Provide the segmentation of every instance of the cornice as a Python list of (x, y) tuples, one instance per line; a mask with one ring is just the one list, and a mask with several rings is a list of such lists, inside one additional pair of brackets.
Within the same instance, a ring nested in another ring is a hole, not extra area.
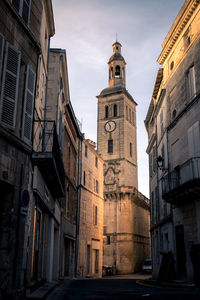
[(163, 48), (161, 53), (157, 61), (159, 64), (163, 64), (164, 62), (177, 40), (193, 14), (200, 2), (200, 0), (187, 0), (183, 6), (176, 19), (163, 43)]

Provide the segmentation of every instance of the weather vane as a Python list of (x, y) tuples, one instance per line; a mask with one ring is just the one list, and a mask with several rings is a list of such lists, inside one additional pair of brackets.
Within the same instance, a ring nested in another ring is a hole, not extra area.
[(116, 31), (116, 43), (118, 40), (118, 35)]

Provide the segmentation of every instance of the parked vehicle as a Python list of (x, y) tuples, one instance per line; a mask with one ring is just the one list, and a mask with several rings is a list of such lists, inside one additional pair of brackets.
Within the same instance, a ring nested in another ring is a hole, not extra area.
[(152, 271), (152, 259), (150, 258), (146, 258), (148, 259), (145, 259), (142, 267), (142, 271), (146, 273), (151, 273)]

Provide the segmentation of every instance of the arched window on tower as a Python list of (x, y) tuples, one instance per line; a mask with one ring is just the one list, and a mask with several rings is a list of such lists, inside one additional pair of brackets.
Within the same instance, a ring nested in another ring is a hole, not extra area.
[(111, 67), (110, 70), (110, 79), (114, 78), (113, 77), (113, 67)]
[(114, 111), (113, 114), (115, 118), (117, 115), (117, 105), (115, 103), (114, 107)]
[(108, 111), (108, 106), (105, 106), (105, 118), (108, 118), (108, 114), (109, 116)]
[(118, 64), (115, 69), (115, 77), (118, 78), (120, 77), (120, 67)]

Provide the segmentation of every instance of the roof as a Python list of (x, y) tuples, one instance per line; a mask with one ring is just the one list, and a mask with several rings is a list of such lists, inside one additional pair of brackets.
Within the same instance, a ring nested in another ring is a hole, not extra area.
[(200, 2), (200, 0), (186, 0), (182, 7), (173, 24), (164, 41), (162, 44), (162, 50), (160, 55), (157, 60), (159, 64), (163, 64), (165, 60), (168, 56), (171, 50), (179, 37), (188, 23), (195, 10), (198, 6)]
[(114, 42), (112, 46), (114, 46), (116, 44), (120, 45), (122, 48), (122, 46), (117, 40), (115, 43)]
[(126, 63), (123, 57), (120, 53), (117, 52), (113, 54), (110, 58), (108, 63), (112, 62), (114, 60), (121, 60), (125, 62), (123, 63)]
[(129, 98), (137, 105), (137, 104), (133, 98), (130, 94), (126, 89), (126, 88), (120, 85), (117, 86), (109, 87), (102, 90), (99, 96), (97, 97), (103, 97), (105, 96), (114, 94), (119, 93), (125, 93), (128, 97)]

